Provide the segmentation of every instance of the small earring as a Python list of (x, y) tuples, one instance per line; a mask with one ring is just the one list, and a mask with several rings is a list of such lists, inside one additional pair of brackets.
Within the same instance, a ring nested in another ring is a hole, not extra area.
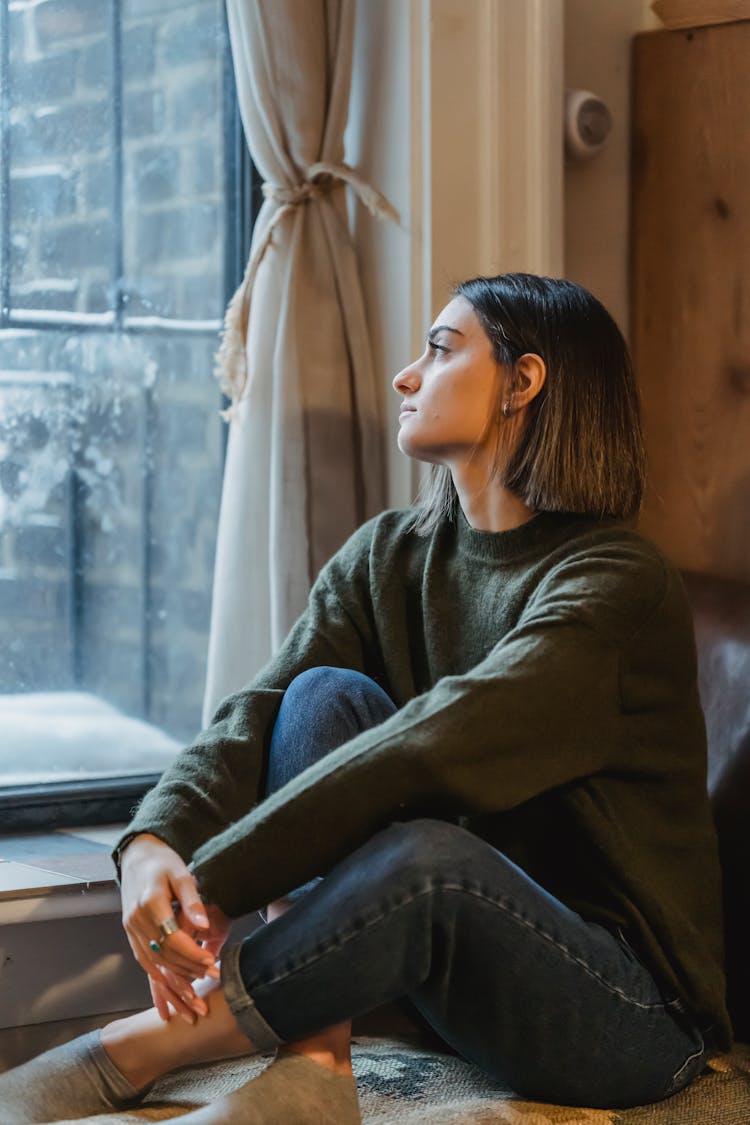
[(502, 409), (502, 413), (505, 418), (509, 417), (511, 413), (511, 404), (510, 400), (506, 400), (503, 404)]

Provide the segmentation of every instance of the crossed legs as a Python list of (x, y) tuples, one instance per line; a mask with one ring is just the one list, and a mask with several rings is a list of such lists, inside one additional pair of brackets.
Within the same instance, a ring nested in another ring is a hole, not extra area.
[[(265, 1074), (228, 1099), (186, 1117), (186, 1125), (220, 1125), (224, 1122), (358, 1122), (349, 1055), (350, 1018), (398, 996), (408, 996), (446, 1041), (489, 1072), (537, 1099), (609, 1106), (656, 1100), (679, 1088), (701, 1069), (704, 1049), (698, 1033), (676, 1018), (676, 1000), (664, 997), (644, 967), (617, 938), (566, 909), (502, 855), (465, 830), (440, 821), (420, 820), (390, 826), (341, 862), (316, 885), (269, 909), (269, 925), (225, 953), (221, 987), (208, 985), (202, 995), (207, 1009), (192, 1028), (174, 1019), (165, 1024), (153, 1010), (109, 1025), (102, 1033), (103, 1052), (131, 1090), (177, 1066), (277, 1046), (282, 1052)], [(273, 736), (269, 785), (285, 785), (284, 764), (295, 774), (313, 761), (293, 758), (307, 742), (321, 755), (393, 711), (393, 705), (372, 681), (336, 669), (315, 669), (299, 678), (287, 691)]]
[[(382, 721), (396, 710), (391, 700), (373, 682), (357, 673), (328, 669), (315, 669), (298, 677), (285, 695), (271, 738), (266, 793), (275, 792), (308, 766), (367, 727)], [(240, 1029), (221, 987), (212, 981), (195, 987), (206, 1009), (191, 1026), (174, 1019), (165, 1024), (153, 1009), (106, 1026), (101, 1033), (102, 1044), (112, 1061), (134, 1087), (142, 1088), (179, 1066), (252, 1053), (257, 1049), (251, 1037)], [(305, 1057), (335, 1075), (351, 1078), (351, 1021), (345, 1020), (285, 1044), (285, 1054)], [(315, 882), (268, 906), (265, 920), (271, 925), (313, 887)]]

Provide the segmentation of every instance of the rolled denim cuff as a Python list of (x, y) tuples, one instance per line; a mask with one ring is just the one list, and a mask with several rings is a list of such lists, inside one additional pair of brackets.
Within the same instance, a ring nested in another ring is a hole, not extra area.
[(227, 1002), (241, 1029), (261, 1052), (275, 1050), (283, 1041), (270, 1026), (258, 1010), (252, 998), (247, 992), (241, 977), (239, 967), (239, 957), (243, 943), (239, 943), (222, 951), (220, 970), (222, 984)]

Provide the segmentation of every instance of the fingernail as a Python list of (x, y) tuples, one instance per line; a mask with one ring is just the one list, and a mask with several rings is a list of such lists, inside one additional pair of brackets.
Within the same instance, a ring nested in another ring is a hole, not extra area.
[(214, 967), (207, 970), (206, 975), (212, 978), (212, 979), (219, 980), (221, 976), (220, 970), (218, 967)]
[(192, 913), (192, 917), (197, 924), (204, 926), (208, 926), (208, 919), (206, 915), (201, 912), (193, 911)]
[(207, 1014), (208, 1008), (204, 1001), (199, 997), (193, 994), (183, 993), (181, 999), (194, 1011), (199, 1015), (203, 1015)]
[(183, 1020), (192, 1027), (195, 1022), (195, 1017), (186, 1012), (182, 1011), (180, 1014)]

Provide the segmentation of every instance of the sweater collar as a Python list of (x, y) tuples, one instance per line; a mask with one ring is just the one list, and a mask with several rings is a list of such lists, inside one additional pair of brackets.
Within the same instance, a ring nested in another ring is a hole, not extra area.
[(581, 515), (562, 512), (539, 512), (522, 525), (506, 531), (494, 532), (474, 529), (468, 522), (459, 504), (455, 522), (458, 549), (461, 554), (503, 562), (513, 562), (530, 555), (543, 554), (569, 537), (573, 527), (583, 522), (592, 523), (591, 519)]

